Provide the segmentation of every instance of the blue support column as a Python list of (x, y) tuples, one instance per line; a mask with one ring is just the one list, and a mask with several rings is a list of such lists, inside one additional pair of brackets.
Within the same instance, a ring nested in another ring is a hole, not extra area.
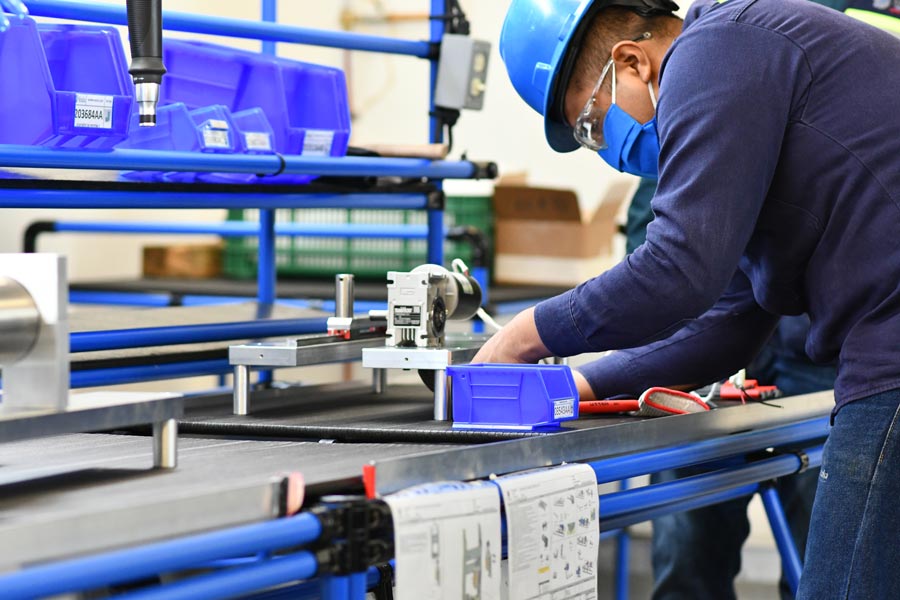
[(349, 600), (365, 600), (367, 591), (367, 575), (366, 571), (361, 573), (357, 573), (350, 575), (349, 594)]
[(781, 556), (784, 573), (792, 593), (796, 594), (802, 570), (802, 561), (796, 546), (778, 493), (772, 482), (760, 486), (760, 493), (768, 518), (778, 550)]
[[(427, 253), (427, 263), (443, 265), (444, 261), (444, 212), (442, 207), (440, 210), (434, 209), (428, 209), (427, 214), (428, 230)], [(430, 69), (429, 103), (430, 125), (430, 142), (435, 143), (440, 143), (444, 140), (441, 124), (434, 114), (435, 108), (434, 100), (437, 81), (438, 67), (438, 60), (431, 60)], [(445, 32), (445, 22), (443, 18), (446, 12), (446, 0), (431, 0), (430, 42), (440, 44)]]
[[(628, 600), (629, 596), (629, 579), (630, 561), (629, 557), (630, 543), (630, 534), (627, 528), (622, 528), (616, 537), (617, 548), (615, 586), (615, 596), (617, 600)], [(619, 491), (627, 491), (630, 487), (630, 481), (626, 479), (619, 482)]]
[[(261, 8), (262, 12), (262, 21), (265, 22), (273, 23), (277, 22), (277, 0), (262, 0), (262, 4)], [(277, 52), (275, 41), (264, 40), (262, 43), (262, 51), (264, 54), (275, 55)]]

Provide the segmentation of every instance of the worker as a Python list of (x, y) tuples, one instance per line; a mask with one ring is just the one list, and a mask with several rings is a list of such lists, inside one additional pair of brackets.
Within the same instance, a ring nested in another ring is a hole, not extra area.
[(601, 382), (589, 371), (577, 376), (580, 394), (593, 399), (593, 388), (633, 390), (646, 381), (687, 388), (723, 378), (749, 362), (770, 335), (780, 315), (810, 314), (807, 353), (818, 362), (839, 361), (832, 430), (824, 453), (798, 598), (900, 598), (900, 545), (895, 543), (900, 527), (893, 506), (900, 485), (900, 343), (900, 254), (895, 233), (900, 225), (900, 117), (895, 100), (900, 87), (900, 39), (807, 0), (702, 0), (692, 7), (683, 25), (671, 16), (677, 7), (669, 0), (513, 0), (501, 36), (501, 52), (515, 90), (544, 117), (546, 140), (559, 152), (586, 146), (619, 170), (659, 179), (646, 242), (619, 265), (570, 291), (519, 314), (481, 349), (475, 362), (533, 362), (545, 356), (616, 350)]
[[(656, 600), (699, 599), (705, 598), (726, 600), (736, 598), (734, 581), (741, 568), (741, 549), (751, 530), (747, 513), (750, 497), (746, 496), (695, 510), (661, 516), (652, 521), (651, 555), (654, 580), (652, 598)], [(825, 364), (814, 364), (806, 354), (804, 346), (809, 330), (808, 315), (781, 317), (773, 335), (747, 369), (749, 378), (776, 385), (786, 397), (833, 389), (836, 375), (836, 361)], [(811, 511), (820, 469), (814, 468), (778, 479), (775, 483), (795, 545), (801, 554), (805, 551)], [(647, 225), (653, 220), (651, 200), (656, 190), (656, 179), (642, 178), (629, 204), (625, 227), (626, 254), (630, 254), (645, 241)], [(703, 467), (688, 467), (651, 474), (651, 484), (657, 484), (701, 473)], [(783, 569), (778, 584), (781, 600), (790, 600), (795, 596)], [(587, 368), (592, 374), (592, 380), (601, 382), (608, 378), (601, 373), (609, 361), (602, 359)], [(846, 9), (848, 0), (812, 0), (839, 10)], [(623, 391), (596, 386), (593, 393), (611, 396)], [(698, 554), (711, 557), (703, 562), (695, 560)]]

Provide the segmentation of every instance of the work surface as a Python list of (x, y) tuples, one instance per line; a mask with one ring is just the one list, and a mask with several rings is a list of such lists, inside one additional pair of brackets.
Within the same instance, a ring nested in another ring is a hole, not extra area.
[[(384, 396), (373, 396), (366, 386), (339, 385), (271, 391), (254, 396), (255, 414), (245, 418), (228, 415), (229, 397), (219, 396), (189, 400), (182, 429), (204, 431), (181, 440), (180, 465), (174, 472), (149, 472), (150, 449), (144, 437), (112, 434), (75, 435), (0, 445), (0, 571), (36, 562), (276, 517), (282, 475), (302, 471), (310, 494), (361, 491), (363, 467), (370, 469), (370, 486), (382, 494), (423, 482), (445, 479), (469, 479), (568, 461), (589, 460), (720, 437), (828, 416), (833, 404), (831, 392), (777, 401), (771, 406), (758, 404), (729, 407), (707, 413), (642, 420), (631, 417), (594, 417), (580, 420), (564, 432), (540, 435), (503, 433), (501, 438), (450, 431), (449, 424), (429, 421), (430, 393), (422, 386), (391, 386)], [(330, 443), (344, 436), (354, 443)], [(40, 479), (21, 482), (28, 473)]]

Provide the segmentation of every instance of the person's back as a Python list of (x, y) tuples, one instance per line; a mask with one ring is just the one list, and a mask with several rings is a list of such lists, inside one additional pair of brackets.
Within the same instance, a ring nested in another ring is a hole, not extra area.
[[(739, 266), (750, 278), (757, 302), (765, 309), (780, 314), (810, 313), (812, 328), (807, 350), (814, 359), (828, 362), (840, 352), (842, 363), (837, 386), (838, 406), (876, 391), (900, 384), (896, 367), (900, 362), (900, 266), (900, 253), (894, 232), (900, 231), (900, 115), (896, 104), (900, 87), (900, 39), (805, 0), (729, 0), (723, 3), (705, 1), (694, 7), (662, 68), (658, 119), (662, 144), (661, 186), (653, 207), (664, 216), (649, 226), (650, 239), (658, 226), (664, 244), (671, 235), (665, 214), (676, 208), (684, 220), (684, 205), (698, 195), (720, 194), (727, 210), (720, 218), (747, 220), (724, 229), (753, 236), (725, 245), (745, 251)], [(695, 165), (692, 173), (680, 170), (689, 162)], [(684, 184), (702, 186), (696, 193)]]

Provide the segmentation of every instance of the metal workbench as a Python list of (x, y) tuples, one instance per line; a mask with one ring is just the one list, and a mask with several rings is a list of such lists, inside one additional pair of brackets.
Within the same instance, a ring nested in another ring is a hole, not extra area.
[[(830, 392), (782, 400), (772, 404), (735, 405), (707, 413), (651, 419), (628, 417), (594, 417), (578, 420), (569, 430), (550, 434), (502, 434), (508, 440), (494, 441), (483, 433), (454, 432), (447, 423), (430, 422), (430, 394), (422, 387), (395, 387), (379, 399), (359, 386), (341, 385), (274, 391), (259, 401), (260, 411), (249, 417), (228, 416), (229, 397), (210, 397), (193, 403), (181, 425), (183, 431), (202, 430), (205, 437), (182, 438), (179, 469), (169, 473), (145, 471), (151, 461), (146, 441), (138, 435), (84, 434), (0, 445), (0, 480), (20, 481), (4, 486), (0, 504), (0, 570), (78, 555), (278, 517), (282, 499), (281, 482), (287, 473), (302, 472), (309, 495), (345, 492), (389, 493), (411, 485), (443, 479), (465, 480), (566, 462), (620, 459), (621, 465), (599, 476), (608, 481), (666, 468), (710, 461), (722, 454), (737, 454), (824, 436), (833, 402)], [(655, 460), (631, 463), (626, 458), (687, 444), (697, 450), (657, 454)], [(343, 436), (355, 443), (329, 443)], [(414, 438), (429, 443), (397, 443)]]

